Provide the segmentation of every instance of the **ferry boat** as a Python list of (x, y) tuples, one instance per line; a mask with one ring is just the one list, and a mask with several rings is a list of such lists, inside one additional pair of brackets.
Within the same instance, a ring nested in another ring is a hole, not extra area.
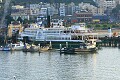
[(65, 27), (63, 26), (63, 22), (61, 21), (57, 21), (59, 22), (51, 22), (51, 24), (50, 28), (38, 27), (40, 26), (34, 25), (35, 26), (31, 25), (30, 28), (25, 28), (25, 29), (20, 35), (19, 39), (23, 40), (23, 38), (27, 36), (29, 39), (29, 40), (39, 42), (52, 42), (53, 45), (53, 42), (57, 43), (66, 42), (73, 43), (84, 42), (85, 39), (90, 37), (91, 38), (96, 39), (98, 38), (97, 34), (98, 36), (98, 33), (93, 33), (88, 29), (84, 26), (87, 24), (83, 23), (79, 23), (75, 24), (70, 27)]

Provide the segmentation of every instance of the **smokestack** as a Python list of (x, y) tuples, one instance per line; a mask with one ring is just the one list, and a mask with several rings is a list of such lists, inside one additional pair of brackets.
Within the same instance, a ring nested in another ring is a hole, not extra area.
[(47, 18), (47, 27), (50, 27), (50, 15), (48, 15)]

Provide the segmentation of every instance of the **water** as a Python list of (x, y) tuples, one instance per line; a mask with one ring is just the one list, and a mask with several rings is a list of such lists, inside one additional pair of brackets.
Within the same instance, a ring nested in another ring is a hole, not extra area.
[(60, 53), (56, 51), (40, 53), (23, 53), (22, 51), (20, 52), (0, 52), (0, 80), (15, 80), (13, 76), (17, 77), (16, 78), (16, 80), (120, 80), (120, 49), (116, 48), (106, 48), (104, 47), (103, 49), (98, 51), (98, 53), (88, 54), (67, 55), (61, 54), (63, 55), (58, 54)]

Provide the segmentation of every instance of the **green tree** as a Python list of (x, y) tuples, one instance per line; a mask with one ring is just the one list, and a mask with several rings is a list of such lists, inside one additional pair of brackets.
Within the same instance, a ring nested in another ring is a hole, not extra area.
[(91, 28), (91, 25), (87, 25), (88, 28)]
[(23, 22), (23, 24), (28, 24), (29, 22), (29, 20), (28, 19), (24, 19)]
[(118, 4), (112, 11), (113, 14), (115, 14), (119, 13), (120, 9), (120, 4)]
[(105, 24), (102, 26), (105, 28), (109, 27)]
[(98, 24), (95, 25), (96, 28), (100, 28), (101, 26)]
[(13, 19), (14, 18), (9, 15), (8, 14), (5, 18), (7, 22), (7, 25), (11, 24), (12, 21), (16, 21)]
[(119, 25), (115, 24), (114, 25), (113, 23), (112, 28), (116, 28), (120, 27)]
[(21, 17), (18, 17), (17, 21), (20, 21), (21, 24), (23, 21)]

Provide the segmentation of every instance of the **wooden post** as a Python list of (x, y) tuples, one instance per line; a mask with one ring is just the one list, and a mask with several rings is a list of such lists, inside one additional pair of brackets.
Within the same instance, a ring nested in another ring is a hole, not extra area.
[(66, 42), (66, 48), (68, 48), (68, 42)]
[(37, 44), (39, 45), (38, 52), (39, 50), (39, 54), (41, 50), (39, 49), (41, 48), (40, 45), (41, 44)]
[(49, 49), (52, 49), (52, 44), (50, 40), (50, 44)]
[(60, 43), (60, 52), (61, 54), (62, 45)]

